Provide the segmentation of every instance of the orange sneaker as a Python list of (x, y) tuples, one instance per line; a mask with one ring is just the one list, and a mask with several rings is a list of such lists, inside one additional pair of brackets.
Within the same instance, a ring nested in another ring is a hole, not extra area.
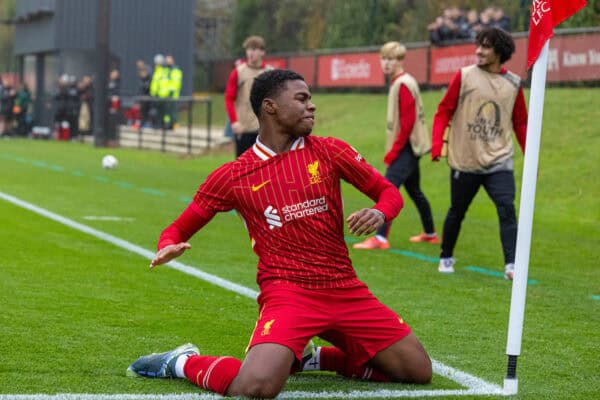
[(437, 234), (434, 234), (434, 236), (429, 236), (425, 233), (421, 233), (421, 234), (414, 236), (410, 237), (409, 241), (414, 243), (423, 242), (427, 242), (433, 244), (439, 244), (440, 242), (439, 238), (438, 238)]
[(384, 242), (380, 240), (375, 237), (370, 237), (362, 242), (354, 244), (353, 247), (355, 249), (364, 249), (368, 250), (375, 249), (380, 249), (384, 250), (390, 248), (389, 242)]

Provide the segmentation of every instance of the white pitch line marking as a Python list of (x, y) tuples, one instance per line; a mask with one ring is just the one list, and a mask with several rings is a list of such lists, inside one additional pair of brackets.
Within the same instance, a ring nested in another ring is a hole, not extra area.
[(115, 221), (119, 222), (121, 221), (130, 222), (135, 220), (134, 218), (128, 217), (108, 216), (83, 216), (83, 219), (87, 220), (106, 221)]
[[(433, 371), (437, 374), (453, 381), (468, 389), (463, 390), (400, 390), (357, 391), (347, 392), (283, 392), (277, 398), (333, 398), (337, 397), (352, 398), (428, 397), (458, 395), (504, 395), (503, 389), (498, 385), (486, 381), (432, 359)], [(57, 214), (7, 194), (0, 192), (0, 197), (8, 202), (60, 223), (137, 254), (149, 260), (154, 258), (155, 253), (129, 242)], [(123, 395), (97, 394), (63, 394), (51, 395), (47, 394), (19, 395), (6, 394), (0, 396), (0, 400), (99, 400), (104, 399), (115, 400), (119, 399), (130, 400), (148, 400), (158, 398), (168, 400), (183, 400), (192, 399), (197, 400), (222, 398), (222, 397), (203, 394), (193, 395), (152, 395), (130, 394)], [(179, 271), (203, 280), (212, 284), (255, 300), (259, 292), (232, 282), (176, 261), (172, 261), (165, 265)]]

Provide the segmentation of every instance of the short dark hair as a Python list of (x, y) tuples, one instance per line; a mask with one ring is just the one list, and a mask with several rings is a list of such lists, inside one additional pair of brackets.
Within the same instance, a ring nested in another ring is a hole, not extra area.
[(496, 27), (489, 27), (480, 31), (476, 36), (475, 41), (478, 46), (490, 47), (494, 49), (495, 53), (499, 55), (501, 65), (510, 59), (515, 51), (515, 44), (511, 35), (504, 30)]
[(300, 80), (304, 81), (304, 78), (299, 74), (291, 70), (275, 69), (266, 71), (255, 78), (251, 89), (250, 100), (252, 108), (257, 117), (260, 117), (261, 106), (263, 101), (266, 97), (271, 97), (277, 95), (281, 90), (285, 88), (285, 82), (292, 80)]

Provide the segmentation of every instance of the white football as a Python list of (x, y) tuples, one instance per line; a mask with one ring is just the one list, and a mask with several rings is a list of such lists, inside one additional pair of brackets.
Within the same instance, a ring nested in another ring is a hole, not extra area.
[(117, 158), (112, 155), (107, 155), (102, 158), (102, 167), (105, 169), (113, 169), (117, 167), (118, 166), (118, 162)]

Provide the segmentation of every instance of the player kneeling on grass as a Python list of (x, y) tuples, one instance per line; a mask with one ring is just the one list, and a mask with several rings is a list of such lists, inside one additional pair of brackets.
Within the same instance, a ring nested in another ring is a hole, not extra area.
[[(168, 352), (141, 357), (128, 367), (128, 374), (159, 378), (187, 378), (196, 385), (223, 395), (268, 398), (277, 396), (291, 373), (307, 370), (331, 370), (348, 377), (386, 382), (429, 383), (432, 375), (431, 362), (425, 350), (404, 320), (372, 295), (365, 284), (358, 279), (350, 261), (344, 239), (343, 207), (340, 186), (342, 178), (373, 199), (376, 205), (352, 213), (346, 220), (350, 232), (357, 235), (369, 234), (397, 215), (404, 203), (397, 189), (368, 164), (351, 146), (337, 139), (311, 136), (316, 108), (307, 85), (299, 74), (285, 70), (272, 70), (257, 77), (251, 89), (251, 105), (260, 122), (259, 136), (255, 144), (237, 159), (216, 169), (199, 188), (192, 203), (160, 236), (157, 254), (150, 264), (152, 268), (170, 261), (192, 247), (187, 241), (217, 213), (236, 209), (243, 217), (259, 258), (257, 279), (260, 289), (258, 300), (260, 313), (244, 362), (234, 358), (200, 355), (197, 346), (186, 344)], [(320, 347), (302, 354), (314, 335), (333, 343), (333, 347)]]

